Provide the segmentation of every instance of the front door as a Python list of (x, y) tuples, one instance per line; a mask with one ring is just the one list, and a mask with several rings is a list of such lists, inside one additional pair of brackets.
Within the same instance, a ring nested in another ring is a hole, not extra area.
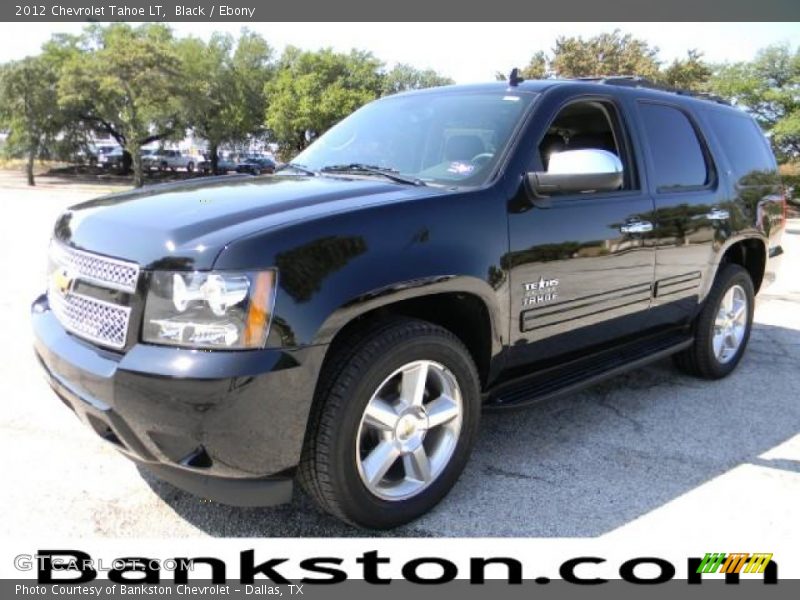
[(524, 205), (512, 202), (509, 211), (510, 252), (505, 263), (510, 273), (511, 299), (511, 339), (513, 346), (509, 356), (509, 368), (543, 361), (550, 362), (579, 349), (602, 346), (639, 330), (645, 322), (650, 304), (654, 271), (655, 251), (651, 240), (653, 225), (653, 203), (651, 195), (639, 185), (638, 170), (622, 109), (612, 98), (592, 98), (574, 100), (556, 110), (532, 160), (532, 170), (546, 170), (551, 154), (568, 150), (595, 148), (613, 152), (621, 159), (625, 175), (622, 189), (612, 192), (556, 196)]

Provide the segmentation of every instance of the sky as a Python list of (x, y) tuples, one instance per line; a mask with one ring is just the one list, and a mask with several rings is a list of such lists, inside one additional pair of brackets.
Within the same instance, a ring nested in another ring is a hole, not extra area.
[[(261, 34), (280, 52), (287, 44), (311, 50), (329, 46), (341, 52), (356, 48), (371, 51), (389, 66), (402, 62), (421, 68), (432, 68), (455, 79), (458, 84), (493, 80), (496, 71), (508, 72), (514, 66), (523, 67), (537, 50), (549, 51), (559, 35), (587, 37), (619, 28), (660, 48), (660, 57), (665, 63), (684, 56), (689, 48), (696, 48), (704, 53), (706, 61), (715, 62), (750, 60), (761, 47), (780, 42), (800, 46), (800, 23), (246, 23), (173, 23), (172, 27), (179, 36), (194, 35), (206, 38), (214, 31), (225, 31), (235, 34), (244, 26)], [(0, 62), (38, 53), (42, 43), (56, 32), (78, 33), (82, 27), (82, 23), (1, 23), (0, 28)]]

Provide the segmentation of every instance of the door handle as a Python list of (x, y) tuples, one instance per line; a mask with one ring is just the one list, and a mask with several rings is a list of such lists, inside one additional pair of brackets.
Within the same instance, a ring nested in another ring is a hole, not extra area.
[(730, 217), (729, 211), (724, 209), (714, 208), (706, 215), (707, 219), (714, 221), (728, 220)]
[(620, 231), (624, 234), (638, 234), (651, 232), (653, 229), (653, 224), (648, 221), (633, 221), (625, 224), (620, 227)]

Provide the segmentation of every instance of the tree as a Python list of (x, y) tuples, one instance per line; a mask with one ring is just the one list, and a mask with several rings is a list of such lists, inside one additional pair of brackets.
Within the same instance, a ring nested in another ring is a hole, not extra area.
[(780, 44), (761, 49), (752, 62), (740, 62), (721, 66), (711, 80), (711, 86), (715, 93), (728, 98), (751, 113), (769, 135), (776, 154), (780, 159), (797, 159), (800, 155), (800, 46), (793, 51), (788, 44)]
[(384, 74), (382, 88), (382, 95), (389, 95), (405, 91), (453, 84), (454, 80), (446, 76), (440, 74), (433, 69), (419, 70), (408, 64), (397, 64), (389, 71)]
[(182, 137), (184, 133), (181, 118), (184, 108), (184, 80), (174, 37), (168, 27), (156, 24), (144, 24), (135, 28), (127, 24), (116, 23), (108, 26), (90, 25), (81, 38), (80, 51), (70, 55), (65, 64), (58, 86), (61, 107), (76, 111), (83, 121), (99, 131), (110, 134), (131, 157), (134, 173), (134, 185), (139, 187), (143, 184), (140, 151), (142, 145), (172, 137)]
[(612, 75), (636, 75), (647, 78), (654, 78), (659, 71), (658, 48), (650, 46), (646, 41), (634, 38), (631, 34), (622, 34), (619, 29), (609, 33), (603, 33), (585, 40), (581, 37), (558, 37), (549, 62), (550, 67), (558, 77), (582, 77)]
[(272, 49), (260, 35), (244, 30), (235, 45), (231, 35), (213, 34), (207, 43), (197, 38), (187, 38), (179, 42), (179, 52), (184, 80), (186, 123), (191, 126), (196, 134), (207, 140), (213, 173), (217, 170), (218, 150), (220, 145), (244, 140), (260, 134), (263, 126), (265, 106), (264, 88), (272, 73)]
[(8, 129), (10, 133), (7, 143), (9, 152), (18, 151), (26, 157), (27, 185), (35, 185), (33, 169), (35, 159), (51, 145), (64, 127), (63, 115), (58, 109), (55, 101), (58, 72), (43, 56), (27, 58), (4, 65), (0, 71), (0, 126)]
[[(694, 49), (689, 50), (685, 59), (677, 59), (661, 70), (658, 55), (658, 48), (650, 46), (647, 42), (616, 30), (611, 33), (604, 33), (588, 39), (577, 37), (559, 37), (551, 54), (541, 51), (535, 52), (526, 67), (520, 70), (520, 75), (526, 79), (541, 79), (549, 77), (569, 78), (580, 77), (621, 76), (627, 75), (643, 77), (668, 86), (700, 91), (707, 89), (712, 70), (702, 59), (702, 53)], [(496, 80), (507, 80), (508, 73), (497, 71)]]
[(323, 132), (361, 106), (381, 95), (384, 83), (380, 71), (382, 64), (371, 53), (354, 50), (347, 54), (337, 53), (330, 49), (324, 49), (316, 52), (302, 51), (294, 47), (288, 47), (281, 58), (275, 77), (265, 85), (267, 103), (266, 122), (272, 138), (279, 146), (281, 156), (288, 157), (305, 148), (313, 136)]
[(707, 91), (712, 73), (712, 69), (702, 61), (703, 54), (695, 49), (688, 50), (686, 59), (676, 59), (666, 68), (658, 74), (656, 81), (669, 87), (697, 91)]

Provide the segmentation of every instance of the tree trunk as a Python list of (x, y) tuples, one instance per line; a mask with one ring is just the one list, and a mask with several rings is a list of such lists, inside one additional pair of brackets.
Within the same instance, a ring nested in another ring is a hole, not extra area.
[(137, 148), (133, 153), (129, 153), (132, 159), (132, 163), (134, 176), (134, 187), (138, 188), (143, 186), (143, 173), (140, 149)]
[[(121, 168), (121, 174), (127, 175), (131, 172), (131, 168), (133, 163), (133, 157), (131, 152), (123, 147), (122, 161)], [(137, 147), (136, 151), (138, 154), (139, 150)]]
[(35, 186), (34, 173), (33, 171), (36, 152), (35, 148), (31, 148), (28, 154), (28, 158), (26, 166), (27, 185), (31, 186)]
[(211, 142), (209, 142), (209, 146), (211, 169), (211, 174), (216, 176), (218, 168), (218, 144)]

